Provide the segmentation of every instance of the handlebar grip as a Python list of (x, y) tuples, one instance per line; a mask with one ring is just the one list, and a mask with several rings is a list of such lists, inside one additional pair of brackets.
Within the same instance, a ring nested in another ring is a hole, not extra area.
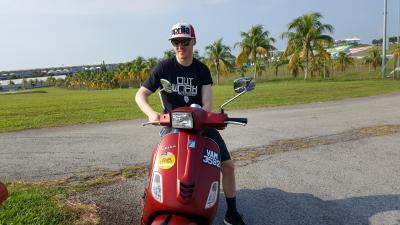
[(242, 123), (247, 124), (248, 123), (248, 119), (246, 118), (227, 118), (226, 121), (230, 121)]

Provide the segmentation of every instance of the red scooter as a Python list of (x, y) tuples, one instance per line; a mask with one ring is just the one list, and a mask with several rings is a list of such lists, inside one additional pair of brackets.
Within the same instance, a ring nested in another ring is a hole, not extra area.
[(8, 192), (6, 186), (2, 183), (0, 181), (0, 204), (6, 200), (8, 196)]
[[(199, 105), (193, 104), (189, 107), (181, 107), (160, 116), (160, 121), (153, 123), (149, 122), (142, 125), (154, 124), (169, 127), (172, 131), (162, 137), (161, 141), (154, 150), (149, 167), (149, 180), (144, 197), (144, 206), (142, 218), (142, 225), (196, 225), (211, 224), (217, 211), (220, 188), (220, 173), (221, 159), (219, 147), (212, 139), (202, 136), (201, 133), (207, 128), (223, 129), (229, 124), (247, 125), (247, 118), (230, 118), (223, 112), (223, 107), (241, 95), (255, 88), (255, 84), (251, 78), (243, 77), (235, 80), (234, 89), (238, 94), (223, 104), (220, 113), (213, 113), (203, 110)], [(171, 94), (174, 90), (167, 80), (161, 80), (163, 88), (160, 92), (160, 98), (162, 104), (161, 92), (165, 91)]]

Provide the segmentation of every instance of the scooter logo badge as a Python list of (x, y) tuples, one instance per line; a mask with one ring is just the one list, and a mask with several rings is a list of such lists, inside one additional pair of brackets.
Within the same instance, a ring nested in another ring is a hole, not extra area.
[(188, 148), (190, 148), (194, 149), (196, 146), (196, 141), (194, 140), (189, 139), (188, 144)]
[(159, 168), (164, 169), (169, 169), (175, 165), (176, 159), (174, 154), (170, 152), (163, 152), (159, 157), (158, 164)]

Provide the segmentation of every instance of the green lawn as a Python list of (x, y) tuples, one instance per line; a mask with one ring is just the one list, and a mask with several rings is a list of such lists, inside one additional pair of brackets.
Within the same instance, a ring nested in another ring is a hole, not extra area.
[[(35, 93), (0, 95), (0, 132), (14, 131), (32, 128), (37, 128), (99, 122), (117, 120), (135, 119), (144, 117), (134, 102), (134, 95), (138, 89), (92, 90), (74, 90), (54, 88), (44, 88)], [(373, 95), (396, 92), (400, 92), (400, 82), (391, 80), (337, 81), (315, 81), (289, 80), (258, 83), (256, 89), (230, 104), (226, 109), (242, 109), (315, 102)], [(234, 95), (232, 85), (213, 86), (214, 102), (214, 111), (225, 100)], [(158, 95), (152, 95), (150, 101), (153, 106), (160, 110)]]
[[(60, 225), (85, 224), (89, 225), (94, 224), (98, 224), (99, 220), (98, 214), (96, 208), (92, 205), (87, 205), (76, 202), (67, 201), (68, 194), (76, 192), (74, 185), (65, 185), (62, 183), (32, 183), (13, 181), (15, 182), (6, 182), (9, 195), (0, 208), (0, 224), (15, 224)], [(85, 187), (87, 188), (94, 185), (92, 185), (81, 183), (81, 190)]]
[(8, 188), (10, 192), (8, 198), (0, 210), (0, 224), (55, 224), (53, 225), (64, 224), (65, 218), (64, 214), (60, 209), (54, 196), (64, 192), (56, 188), (51, 188), (43, 186), (19, 183), (9, 183)]

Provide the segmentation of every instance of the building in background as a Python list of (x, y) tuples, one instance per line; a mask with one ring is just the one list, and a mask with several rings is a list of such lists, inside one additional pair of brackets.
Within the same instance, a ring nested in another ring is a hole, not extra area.
[(334, 42), (334, 47), (346, 46), (348, 45), (352, 46), (356, 46), (359, 45), (361, 40), (359, 38), (355, 37), (351, 38), (348, 38), (336, 40)]
[[(32, 78), (50, 76), (61, 76), (59, 75), (69, 76), (74, 74), (80, 71), (95, 70), (100, 68), (102, 64), (97, 64), (95, 65), (70, 66), (62, 67), (40, 68), (34, 69), (20, 70), (4, 71), (0, 71), (0, 80), (10, 80), (17, 79)], [(119, 64), (105, 64), (107, 69), (108, 70), (112, 70), (116, 69)]]
[[(68, 76), (72, 76), (78, 72), (88, 71), (92, 71), (101, 69), (102, 64), (98, 64), (94, 65), (70, 66), (64, 67), (60, 67), (42, 68), (22, 70), (0, 71), (0, 91), (5, 91), (18, 89), (22, 88), (43, 87), (47, 86), (46, 80), (50, 77), (57, 79), (64, 79)], [(108, 70), (115, 70), (119, 64), (104, 64)]]

